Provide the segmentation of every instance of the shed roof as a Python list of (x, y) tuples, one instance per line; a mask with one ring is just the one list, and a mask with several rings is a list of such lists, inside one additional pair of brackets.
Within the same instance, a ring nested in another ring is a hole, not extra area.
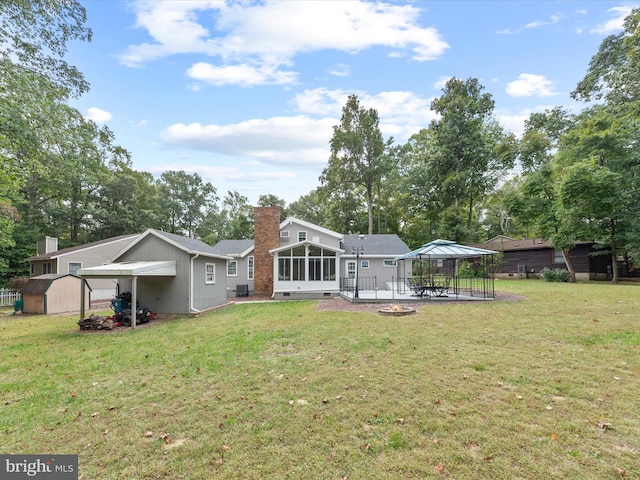
[(28, 295), (37, 295), (46, 293), (55, 280), (69, 276), (74, 278), (78, 278), (79, 282), (83, 280), (78, 277), (70, 274), (44, 274), (42, 275), (30, 278), (22, 289), (21, 293)]
[(79, 270), (78, 274), (83, 277), (122, 277), (145, 276), (176, 276), (176, 261), (133, 261), (129, 262), (114, 263), (87, 268)]

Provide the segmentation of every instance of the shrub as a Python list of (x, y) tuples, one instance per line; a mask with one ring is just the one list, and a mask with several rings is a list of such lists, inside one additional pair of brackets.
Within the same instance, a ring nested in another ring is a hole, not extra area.
[(570, 274), (568, 270), (564, 269), (554, 269), (544, 268), (541, 272), (545, 281), (550, 282), (568, 282), (570, 278)]

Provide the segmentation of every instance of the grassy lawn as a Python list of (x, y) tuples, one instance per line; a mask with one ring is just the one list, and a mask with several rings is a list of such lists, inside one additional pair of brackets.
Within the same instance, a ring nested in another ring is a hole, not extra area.
[(317, 311), (314, 301), (260, 304), (238, 304), (194, 319), (181, 319), (122, 333), (79, 333), (75, 316), (0, 316), (0, 453), (78, 453), (81, 479), (209, 479), (213, 478), (368, 479), (450, 478), (455, 479), (601, 479), (640, 478), (640, 286), (599, 284), (551, 284), (538, 281), (495, 282), (497, 289), (527, 296), (520, 301), (421, 306), (418, 315), (391, 318), (372, 313)]

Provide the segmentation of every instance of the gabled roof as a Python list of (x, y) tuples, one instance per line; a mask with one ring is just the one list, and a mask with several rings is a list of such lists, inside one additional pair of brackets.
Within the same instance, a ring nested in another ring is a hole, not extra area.
[(243, 257), (250, 253), (254, 248), (254, 241), (250, 239), (244, 239), (240, 240), (222, 240), (218, 242), (214, 247), (219, 250), (225, 254), (234, 257)]
[(306, 228), (318, 231), (327, 235), (332, 236), (338, 239), (342, 238), (343, 235), (334, 231), (325, 228), (293, 217), (289, 217), (280, 223), (280, 230), (294, 223)]
[[(70, 274), (44, 274), (29, 279), (22, 289), (21, 293), (29, 295), (38, 295), (46, 293), (54, 281), (61, 278), (69, 276), (82, 280), (78, 277)], [(85, 282), (86, 286), (90, 288)]]
[(122, 235), (84, 244), (66, 248), (51, 252), (27, 258), (26, 261), (49, 260), (58, 258), (70, 254), (80, 252), (80, 251), (92, 249), (97, 247), (107, 245), (111, 243), (129, 238), (133, 241), (139, 234), (130, 234), (128, 235)]
[(344, 235), (343, 240), (343, 248), (346, 255), (350, 255), (353, 249), (362, 247), (363, 250), (361, 254), (362, 257), (371, 257), (376, 256), (393, 257), (407, 253), (411, 250), (396, 234), (373, 234), (371, 235)]
[(280, 247), (269, 250), (269, 253), (272, 254), (282, 251), (298, 247), (304, 245), (311, 245), (315, 246), (335, 252), (340, 254), (344, 254), (344, 250), (335, 247), (313, 242), (309, 240), (305, 240), (300, 242), (284, 245)]
[(112, 260), (113, 262), (131, 249), (145, 238), (151, 235), (155, 236), (189, 254), (196, 254), (213, 258), (218, 258), (227, 260), (232, 259), (216, 248), (196, 239), (186, 237), (179, 235), (153, 229), (148, 229), (135, 240), (117, 254)]

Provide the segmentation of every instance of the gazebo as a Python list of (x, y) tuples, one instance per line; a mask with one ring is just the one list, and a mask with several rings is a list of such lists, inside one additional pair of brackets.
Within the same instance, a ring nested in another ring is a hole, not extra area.
[(438, 239), (428, 243), (417, 249), (396, 258), (398, 269), (398, 277), (407, 280), (400, 283), (400, 288), (407, 288), (413, 291), (414, 295), (427, 298), (440, 297), (457, 297), (461, 296), (481, 298), (495, 298), (493, 273), (495, 268), (495, 255), (499, 252), (458, 244), (452, 241)]

